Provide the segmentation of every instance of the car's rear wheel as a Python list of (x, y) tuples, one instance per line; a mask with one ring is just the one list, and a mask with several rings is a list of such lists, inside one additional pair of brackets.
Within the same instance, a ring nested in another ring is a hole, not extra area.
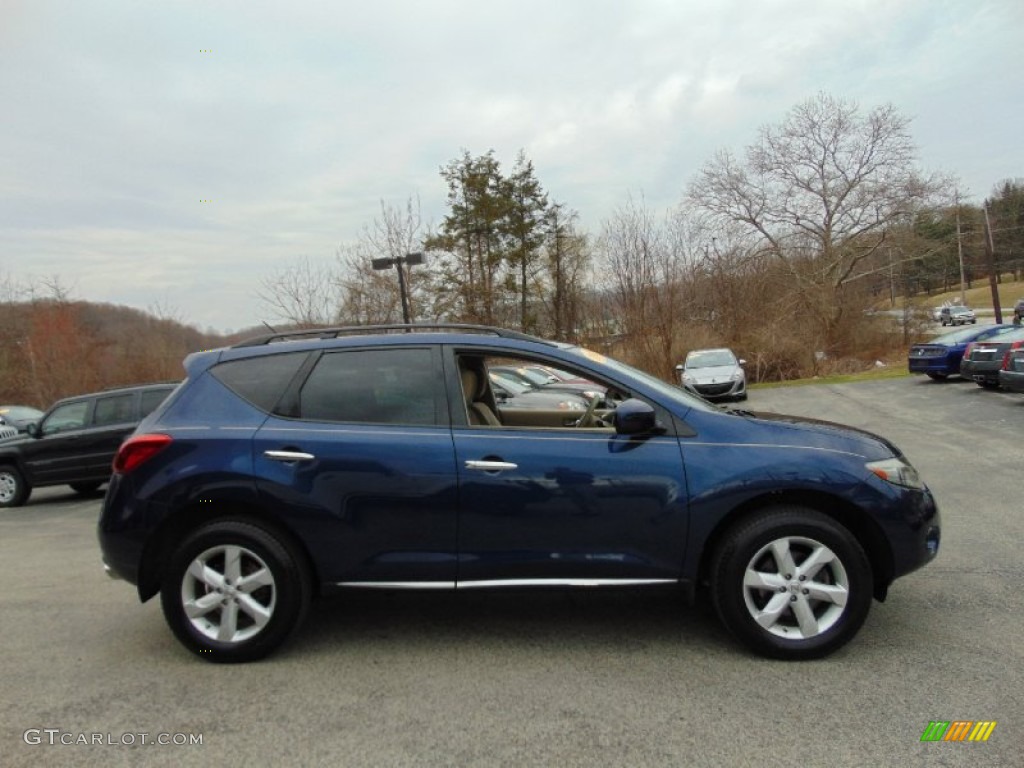
[(31, 492), (31, 488), (25, 481), (18, 469), (12, 466), (0, 466), (0, 508), (15, 507), (23, 505)]
[(780, 506), (762, 512), (740, 523), (726, 535), (712, 562), (711, 579), (712, 599), (721, 621), (742, 642), (761, 656), (793, 660), (816, 658), (830, 654), (849, 641), (860, 629), (869, 611), (873, 588), (871, 566), (861, 546), (849, 531), (822, 513), (797, 506)]
[(96, 492), (102, 483), (100, 482), (88, 482), (86, 483), (71, 483), (70, 486), (77, 494), (88, 495)]
[(244, 662), (260, 659), (279, 647), (300, 624), (306, 612), (311, 596), (310, 579), (301, 559), (286, 539), (259, 525), (239, 520), (224, 520), (208, 524), (188, 536), (172, 555), (161, 584), (161, 600), (166, 620), (180, 641), (190, 650), (204, 659), (215, 662)]
[(1000, 385), (998, 381), (986, 380), (977, 380), (978, 385), (985, 389), (998, 389)]
[(926, 375), (932, 379), (938, 381), (947, 379), (948, 374), (942, 373), (930, 372)]

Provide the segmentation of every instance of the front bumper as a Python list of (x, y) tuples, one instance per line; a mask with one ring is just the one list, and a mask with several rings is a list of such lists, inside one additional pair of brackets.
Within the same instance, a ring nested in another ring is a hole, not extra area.
[(708, 400), (725, 399), (740, 397), (746, 393), (746, 383), (743, 379), (732, 382), (722, 382), (711, 384), (701, 384), (685, 383), (684, 388), (688, 391)]

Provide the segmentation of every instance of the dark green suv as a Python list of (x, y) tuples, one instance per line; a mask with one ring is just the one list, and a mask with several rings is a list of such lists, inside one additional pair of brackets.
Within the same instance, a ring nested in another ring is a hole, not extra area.
[(111, 477), (113, 458), (123, 440), (134, 430), (139, 421), (155, 409), (173, 390), (176, 384), (166, 383), (121, 388), (66, 398), (57, 402), (36, 422), (28, 424), (28, 434), (0, 442), (0, 507), (16, 507), (25, 503), (34, 487), (67, 484), (78, 493), (92, 493)]

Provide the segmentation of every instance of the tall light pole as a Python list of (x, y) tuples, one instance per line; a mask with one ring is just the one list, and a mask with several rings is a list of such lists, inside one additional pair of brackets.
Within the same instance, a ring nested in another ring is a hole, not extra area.
[(960, 208), (958, 190), (955, 193), (956, 216), (957, 238), (960, 277), (960, 304), (966, 306), (965, 289), (965, 273), (963, 257), (962, 238), (960, 218)]
[(404, 324), (411, 324), (408, 297), (403, 265), (413, 266), (424, 263), (423, 252), (414, 252), (401, 257), (390, 257), (374, 259), (371, 262), (373, 270), (385, 270), (395, 266), (398, 272), (399, 284)]

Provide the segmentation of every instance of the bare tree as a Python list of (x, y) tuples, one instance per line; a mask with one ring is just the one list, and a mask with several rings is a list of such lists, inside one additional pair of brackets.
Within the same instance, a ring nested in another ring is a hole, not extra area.
[(337, 319), (339, 302), (337, 292), (338, 276), (331, 267), (317, 263), (307, 257), (302, 257), (293, 265), (263, 280), (257, 295), (274, 316), (296, 326), (308, 328), (332, 324)]
[(346, 322), (361, 324), (400, 322), (402, 318), (399, 284), (393, 269), (378, 272), (372, 269), (372, 260), (382, 258), (400, 260), (397, 268), (402, 269), (410, 307), (410, 318), (415, 319), (422, 304), (426, 303), (424, 295), (424, 280), (419, 272), (408, 267), (404, 262), (404, 257), (423, 248), (424, 234), (418, 198), (410, 197), (402, 208), (380, 203), (381, 215), (365, 228), (357, 242), (339, 247), (338, 260), (340, 268), (338, 283), (342, 316)]
[(668, 217), (662, 222), (657, 222), (642, 200), (638, 201), (631, 197), (604, 225), (600, 245), (612, 284), (617, 312), (630, 347), (630, 355), (638, 365), (668, 378), (675, 362), (677, 329), (685, 322), (688, 307), (684, 299), (687, 289), (686, 272), (688, 239), (685, 219), (678, 215)]
[(925, 178), (915, 168), (915, 148), (908, 131), (909, 121), (888, 104), (862, 115), (855, 103), (835, 99), (823, 93), (795, 107), (781, 124), (762, 127), (758, 141), (747, 148), (742, 162), (724, 150), (704, 167), (688, 192), (689, 201), (718, 219), (743, 224), (758, 238), (758, 252), (771, 254), (785, 266), (807, 309), (823, 330), (826, 346), (834, 346), (844, 310), (842, 290), (858, 264), (884, 247), (891, 226), (906, 219), (937, 195), (941, 181), (937, 177)]

